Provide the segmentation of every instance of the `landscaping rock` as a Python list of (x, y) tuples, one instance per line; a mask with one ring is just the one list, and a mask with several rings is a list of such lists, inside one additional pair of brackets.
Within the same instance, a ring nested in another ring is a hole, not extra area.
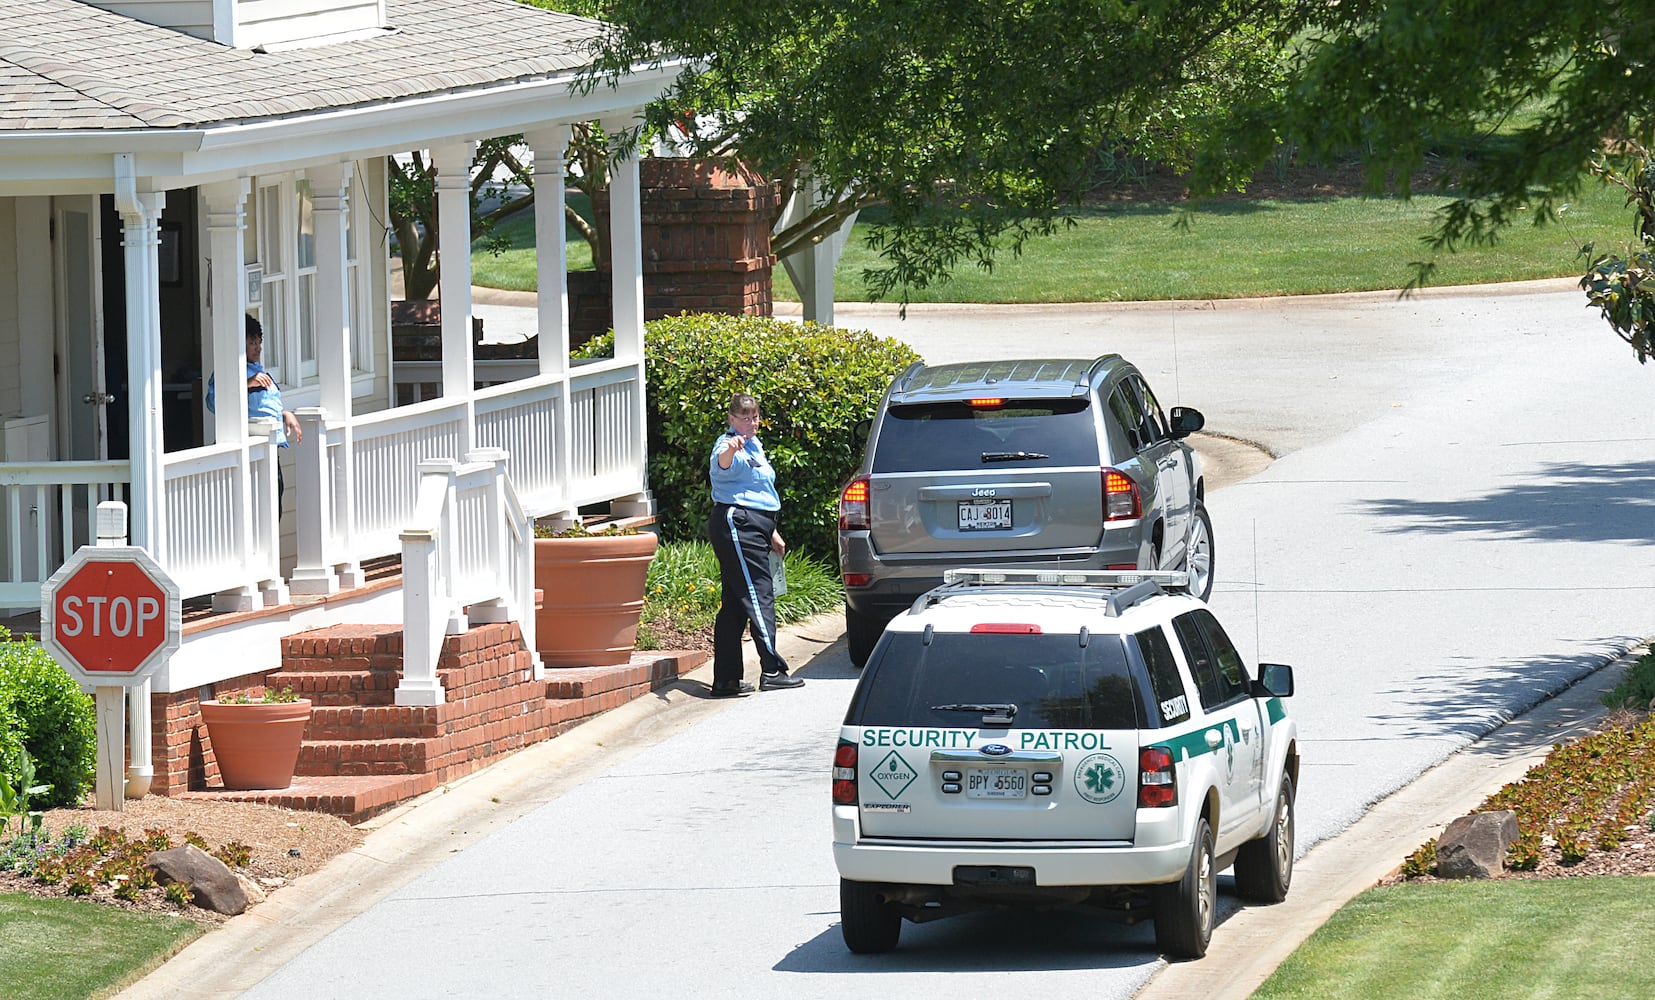
[(1507, 849), (1519, 836), (1516, 813), (1509, 810), (1476, 813), (1453, 820), (1437, 841), (1436, 856), (1437, 874), (1443, 878), (1487, 878), (1502, 869)]
[(150, 854), (146, 863), (156, 871), (157, 881), (164, 885), (174, 882), (187, 882), (192, 889), (195, 905), (225, 915), (238, 915), (248, 908), (248, 896), (236, 875), (219, 860), (191, 845), (187, 844), (181, 847)]

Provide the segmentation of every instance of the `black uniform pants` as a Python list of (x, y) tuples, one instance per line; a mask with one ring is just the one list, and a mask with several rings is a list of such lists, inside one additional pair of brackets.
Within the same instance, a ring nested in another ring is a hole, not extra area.
[(770, 568), (771, 538), (776, 526), (776, 513), (728, 504), (715, 504), (708, 526), (709, 539), (719, 562), (722, 598), (714, 629), (714, 683), (740, 681), (744, 672), (741, 642), (743, 631), (749, 629), (764, 673), (786, 672), (788, 666), (777, 651), (773, 590)]

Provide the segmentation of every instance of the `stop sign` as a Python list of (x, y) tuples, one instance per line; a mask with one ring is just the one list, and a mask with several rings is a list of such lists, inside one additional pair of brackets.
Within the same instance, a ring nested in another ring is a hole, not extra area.
[(42, 643), (55, 654), (64, 668), (87, 686), (129, 686), (141, 682), (178, 648), (181, 637), (181, 600), (177, 586), (144, 549), (130, 546), (98, 547), (81, 547), (45, 584), (42, 591)]

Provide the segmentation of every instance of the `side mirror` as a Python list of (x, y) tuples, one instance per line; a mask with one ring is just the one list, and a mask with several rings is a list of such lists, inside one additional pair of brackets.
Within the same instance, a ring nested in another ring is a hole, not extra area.
[(857, 422), (852, 429), (853, 437), (857, 444), (865, 446), (870, 436), (872, 423), (871, 419), (864, 419)]
[(1294, 694), (1293, 668), (1289, 665), (1272, 663), (1259, 664), (1260, 676), (1253, 686), (1254, 697), (1288, 697)]
[(1200, 430), (1204, 427), (1204, 417), (1200, 411), (1193, 408), (1179, 406), (1172, 408), (1170, 415), (1170, 434), (1176, 439), (1182, 439), (1190, 434)]

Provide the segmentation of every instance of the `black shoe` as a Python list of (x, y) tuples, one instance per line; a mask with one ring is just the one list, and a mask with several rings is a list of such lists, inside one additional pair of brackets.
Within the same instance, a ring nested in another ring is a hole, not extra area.
[(759, 684), (760, 690), (783, 689), (798, 688), (804, 686), (805, 682), (802, 678), (790, 675), (782, 670), (772, 673), (763, 673)]
[(752, 693), (754, 689), (753, 685), (744, 681), (735, 681), (731, 682), (715, 682), (711, 685), (710, 696), (716, 698), (739, 697)]

